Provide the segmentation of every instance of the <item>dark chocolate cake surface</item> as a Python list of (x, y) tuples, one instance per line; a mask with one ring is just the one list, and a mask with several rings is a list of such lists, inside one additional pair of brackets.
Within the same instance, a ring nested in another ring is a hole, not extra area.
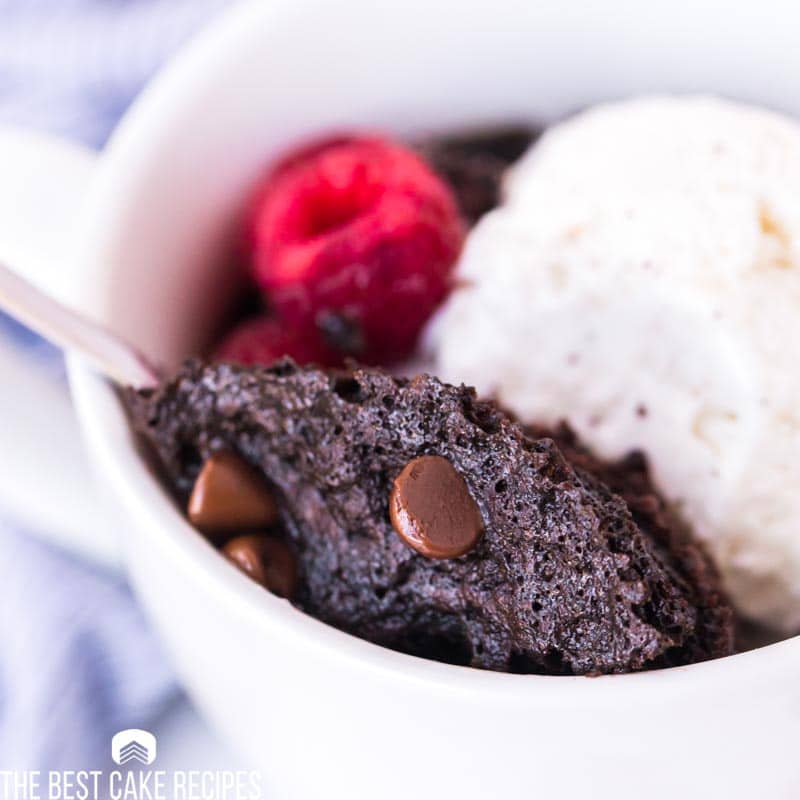
[[(732, 614), (719, 589), (715, 571), (652, 490), (640, 464), (605, 466), (580, 449), (567, 433), (560, 434), (566, 457), (552, 439), (531, 435), (490, 403), (478, 401), (471, 389), (447, 385), (427, 375), (404, 381), (373, 369), (334, 373), (296, 366), (287, 360), (265, 369), (191, 362), (154, 392), (129, 393), (133, 421), (155, 449), (176, 491), (185, 498), (206, 458), (223, 449), (234, 450), (263, 472), (275, 490), (282, 520), (301, 567), (297, 606), (322, 620), (373, 642), (424, 656), (496, 670), (559, 674), (617, 673), (690, 662), (730, 654), (733, 646)], [(432, 454), (448, 459), (465, 481), (483, 517), (486, 532), (472, 551), (456, 559), (430, 559), (412, 550), (396, 533), (388, 517), (391, 484), (412, 458)], [(599, 478), (617, 482), (616, 491), (628, 492), (632, 509)]]
[(525, 125), (516, 125), (465, 131), (457, 135), (431, 137), (417, 144), (417, 150), (452, 188), (456, 196), (460, 210), (467, 222), (472, 225), (500, 202), (502, 180), (506, 171), (540, 135), (540, 129)]

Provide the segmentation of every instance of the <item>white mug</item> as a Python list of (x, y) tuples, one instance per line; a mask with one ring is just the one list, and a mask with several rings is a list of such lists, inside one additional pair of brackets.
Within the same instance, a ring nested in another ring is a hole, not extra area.
[[(194, 42), (149, 87), (126, 116), (96, 167), (72, 264), (81, 307), (169, 366), (206, 344), (224, 308), (233, 281), (227, 255), (243, 200), (271, 157), (290, 144), (324, 131), (378, 127), (404, 135), (496, 120), (552, 119), (593, 101), (648, 91), (710, 91), (800, 113), (798, 13), (790, 0), (751, 3), (606, 0), (588, 3), (459, 0), (331, 3), (273, 0), (244, 4)], [(163, 637), (184, 684), (208, 719), (265, 774), (268, 797), (283, 798), (583, 798), (800, 797), (800, 638), (712, 662), (655, 672), (592, 679), (498, 674), (426, 661), (377, 647), (325, 626), (245, 579), (194, 531), (143, 460), (115, 389), (71, 357), (70, 378), (80, 418), (102, 481), (117, 499), (126, 522), (122, 556), (139, 596)]]

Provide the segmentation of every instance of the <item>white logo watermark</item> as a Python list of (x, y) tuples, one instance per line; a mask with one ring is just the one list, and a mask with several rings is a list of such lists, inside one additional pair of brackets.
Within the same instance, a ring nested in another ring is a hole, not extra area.
[(137, 729), (127, 729), (119, 732), (113, 736), (111, 743), (112, 759), (119, 765), (125, 765), (132, 761), (136, 761), (146, 766), (151, 764), (155, 761), (157, 753), (157, 741), (155, 736), (148, 731)]
[(22, 771), (0, 770), (0, 800), (262, 800), (260, 772), (240, 770), (176, 770), (148, 769), (157, 758), (157, 739), (149, 730), (127, 729), (114, 734), (111, 741), (111, 758), (121, 769), (109, 771), (99, 770)]

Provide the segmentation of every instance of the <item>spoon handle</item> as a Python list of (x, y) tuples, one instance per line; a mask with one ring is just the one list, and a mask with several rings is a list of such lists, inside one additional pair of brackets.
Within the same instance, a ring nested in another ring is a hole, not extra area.
[(116, 336), (54, 300), (0, 263), (0, 308), (14, 318), (63, 350), (79, 354), (101, 373), (119, 385), (140, 388), (153, 388), (159, 383), (159, 371), (137, 350)]

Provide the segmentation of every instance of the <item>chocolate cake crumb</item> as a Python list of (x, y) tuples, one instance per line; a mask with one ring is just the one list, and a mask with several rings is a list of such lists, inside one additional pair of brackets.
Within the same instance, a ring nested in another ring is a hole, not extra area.
[[(283, 360), (266, 369), (192, 361), (155, 391), (128, 393), (134, 423), (153, 445), (180, 499), (186, 499), (205, 460), (220, 450), (233, 450), (260, 470), (271, 485), (300, 572), (295, 604), (317, 618), (370, 641), (417, 655), (495, 670), (556, 674), (618, 673), (701, 660), (732, 652), (733, 618), (708, 559), (652, 490), (641, 459), (609, 466), (595, 460), (563, 429), (554, 440), (526, 430), (492, 404), (478, 400), (472, 390), (423, 375), (410, 380), (394, 378), (376, 369), (328, 372)], [(413, 550), (397, 535), (388, 516), (392, 483), (411, 460), (426, 455), (445, 457), (462, 476), (483, 517), (484, 533), (472, 550), (456, 559), (432, 559)]]
[(447, 181), (455, 193), (463, 216), (471, 224), (476, 223), (480, 217), (498, 205), (502, 178), (507, 168), (522, 155), (541, 133), (539, 129), (520, 125), (469, 131), (448, 136), (432, 137), (419, 143), (417, 149), (439, 175)]
[(656, 490), (650, 477), (646, 457), (636, 450), (616, 462), (601, 461), (582, 445), (568, 425), (562, 424), (553, 431), (531, 425), (525, 429), (533, 437), (551, 436), (570, 463), (594, 476), (625, 501), (635, 522), (652, 541), (666, 550), (686, 582), (691, 601), (698, 613), (697, 629), (677, 651), (665, 653), (658, 666), (676, 665), (708, 659), (708, 653), (727, 654), (733, 652), (737, 633), (735, 615), (720, 587), (720, 576), (701, 544), (694, 539), (688, 526)]

